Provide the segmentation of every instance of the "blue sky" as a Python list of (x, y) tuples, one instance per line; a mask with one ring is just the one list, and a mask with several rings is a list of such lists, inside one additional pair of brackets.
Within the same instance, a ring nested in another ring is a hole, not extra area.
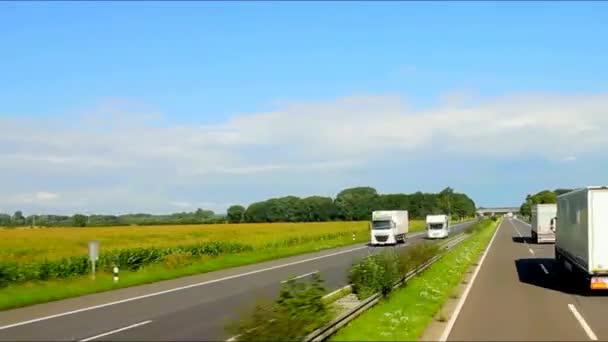
[(608, 53), (608, 3), (596, 2), (468, 2), (383, 2), (322, 3), (310, 2), (148, 2), (32, 3), (2, 2), (0, 6), (0, 78), (0, 154), (0, 185), (6, 194), (0, 202), (0, 211), (53, 212), (167, 212), (204, 207), (222, 211), (230, 203), (248, 203), (271, 196), (323, 194), (332, 196), (346, 186), (370, 185), (383, 192), (437, 191), (448, 185), (471, 195), (480, 206), (519, 204), (526, 193), (548, 188), (606, 183), (604, 154), (608, 143), (601, 133), (607, 128)]

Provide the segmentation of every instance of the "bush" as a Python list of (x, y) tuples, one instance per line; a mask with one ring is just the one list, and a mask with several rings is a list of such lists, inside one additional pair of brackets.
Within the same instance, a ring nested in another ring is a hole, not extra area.
[(234, 334), (239, 335), (238, 340), (249, 341), (300, 341), (308, 334), (329, 321), (330, 317), (329, 310), (322, 301), (325, 291), (321, 285), (322, 281), (319, 275), (315, 274), (311, 283), (299, 282), (295, 280), (289, 281), (283, 284), (278, 298), (274, 303), (266, 304), (258, 304), (251, 315), (228, 325), (227, 330)]
[(354, 265), (349, 272), (349, 280), (353, 287), (353, 292), (357, 294), (360, 299), (368, 298), (376, 293), (380, 293), (385, 296), (391, 292), (395, 283), (405, 276), (408, 272), (429, 260), (438, 253), (438, 248), (436, 244), (420, 244), (398, 252), (397, 253), (392, 249), (384, 251), (377, 255), (369, 256)]
[(354, 294), (355, 292), (360, 299), (364, 299), (380, 291), (382, 288), (381, 282), (384, 277), (384, 269), (377, 263), (377, 259), (372, 257), (366, 257), (352, 267), (349, 273), (349, 281), (352, 285)]

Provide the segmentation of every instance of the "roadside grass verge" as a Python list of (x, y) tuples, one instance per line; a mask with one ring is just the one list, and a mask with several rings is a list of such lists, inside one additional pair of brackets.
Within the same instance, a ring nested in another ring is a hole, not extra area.
[(497, 222), (492, 220), (485, 220), (480, 223), (478, 229), (473, 229), (472, 236), (447, 253), (438, 261), (418, 276), (409, 281), (404, 287), (392, 293), (378, 304), (337, 332), (330, 340), (335, 341), (377, 341), (416, 340), (422, 336), (426, 327), (435, 317), (448, 297), (452, 294), (454, 289), (462, 280), (467, 270), (479, 257), (489, 242), (497, 226)]
[(121, 270), (119, 282), (114, 284), (112, 273), (98, 272), (96, 280), (92, 280), (89, 275), (54, 280), (38, 281), (10, 284), (0, 289), (0, 310), (4, 310), (94, 293), (145, 284), (234, 267), (247, 265), (271, 260), (286, 257), (359, 243), (366, 242), (369, 238), (366, 227), (358, 227), (355, 241), (352, 240), (352, 234), (347, 234), (336, 239), (317, 241), (310, 241), (297, 245), (287, 245), (283, 247), (279, 244), (272, 248), (256, 249), (252, 251), (218, 256), (204, 256), (196, 258), (187, 258), (183, 260), (178, 255), (176, 260), (169, 259), (164, 262), (146, 265), (135, 271)]

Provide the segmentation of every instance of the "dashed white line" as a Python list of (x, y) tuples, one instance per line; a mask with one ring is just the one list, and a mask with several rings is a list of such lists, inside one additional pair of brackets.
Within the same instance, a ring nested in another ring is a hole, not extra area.
[(568, 304), (568, 306), (570, 310), (573, 314), (589, 338), (589, 339), (594, 340), (598, 340), (597, 336), (595, 334), (573, 304)]
[(517, 228), (512, 222), (509, 222), (513, 227), (519, 236), (519, 237), (523, 238), (523, 236), (519, 230)]
[(540, 266), (544, 272), (545, 274), (549, 274), (548, 270), (546, 268), (543, 264), (540, 264)]
[(308, 273), (295, 277), (285, 280), (281, 281), (281, 283), (285, 283), (289, 281), (301, 278), (306, 277), (313, 274), (319, 273), (318, 269), (317, 271), (315, 271)]
[(152, 322), (151, 320), (150, 320), (138, 323), (129, 326), (114, 330), (101, 334), (84, 339), (80, 340), (80, 342), (85, 342), (97, 339), (106, 336), (123, 331), (148, 324)]
[[(510, 221), (509, 222), (513, 227), (519, 236), (523, 240), (523, 236), (517, 227)], [(530, 248), (529, 244), (525, 241), (523, 241), (527, 248), (528, 248), (529, 252), (533, 255), (535, 255), (535, 252)]]

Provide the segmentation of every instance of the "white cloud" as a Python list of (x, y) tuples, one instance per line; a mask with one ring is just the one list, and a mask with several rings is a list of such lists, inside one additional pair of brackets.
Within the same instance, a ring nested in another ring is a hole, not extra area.
[(35, 194), (35, 198), (40, 201), (49, 201), (57, 199), (61, 196), (60, 195), (56, 193), (46, 192), (38, 192)]
[[(99, 110), (80, 120), (47, 120), (0, 117), (0, 177), (10, 184), (25, 183), (25, 187), (35, 187), (17, 175), (26, 169), (41, 183), (61, 184), (61, 195), (29, 189), (27, 195), (21, 192), (9, 193), (0, 202), (4, 206), (43, 202), (56, 207), (67, 206), (73, 209), (122, 205), (125, 211), (195, 206), (203, 198), (212, 199), (213, 193), (186, 196), (179, 201), (171, 201), (172, 195), (167, 194), (177, 184), (214, 184), (238, 179), (252, 183), (284, 177), (293, 183), (305, 178), (319, 181), (348, 174), (355, 169), (372, 169), (381, 160), (415, 160), (420, 155), (473, 155), (478, 157), (515, 158), (531, 157), (571, 162), (575, 156), (602, 152), (608, 148), (608, 114), (608, 94), (573, 95), (555, 94), (521, 94), (481, 100), (476, 99), (468, 92), (445, 97), (435, 108), (418, 111), (409, 109), (405, 100), (398, 96), (352, 96), (324, 102), (287, 104), (275, 111), (236, 116), (220, 124), (208, 125), (170, 125), (157, 116), (146, 116), (140, 109), (130, 116), (131, 106), (124, 110), (112, 109), (110, 117), (101, 115)], [(78, 188), (84, 182), (90, 186), (85, 190)]]

